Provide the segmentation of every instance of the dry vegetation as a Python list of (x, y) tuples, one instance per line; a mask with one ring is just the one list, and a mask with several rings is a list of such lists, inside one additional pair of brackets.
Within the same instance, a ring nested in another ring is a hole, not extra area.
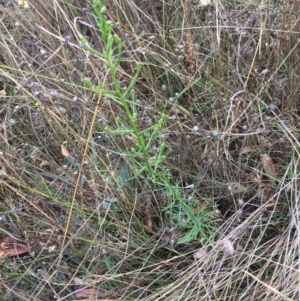
[(104, 11), (99, 1), (65, 0), (2, 1), (0, 5), (0, 198), (0, 265), (0, 300), (143, 300), (147, 301), (204, 300), (299, 300), (299, 186), (300, 54), (299, 0), (238, 1), (168, 0), (109, 0)]

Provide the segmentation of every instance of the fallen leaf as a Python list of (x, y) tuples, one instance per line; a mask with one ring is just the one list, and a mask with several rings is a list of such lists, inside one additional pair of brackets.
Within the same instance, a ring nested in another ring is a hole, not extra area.
[(243, 154), (241, 155), (246, 154), (253, 151), (254, 149), (255, 148), (250, 146), (246, 146), (241, 149), (241, 154)]
[(62, 144), (61, 147), (61, 151), (63, 156), (68, 157), (70, 157), (70, 153), (69, 152), (64, 144)]
[(263, 154), (261, 157), (263, 168), (265, 172), (269, 177), (276, 178), (277, 174), (275, 168), (272, 158), (268, 155), (267, 154)]
[(49, 166), (50, 166), (50, 163), (47, 161), (42, 161), (39, 165), (40, 167)]
[(3, 238), (2, 237), (0, 244), (0, 258), (7, 257), (11, 257), (24, 254), (29, 252), (30, 251), (28, 246), (21, 244), (17, 243), (17, 240), (12, 237), (8, 236)]

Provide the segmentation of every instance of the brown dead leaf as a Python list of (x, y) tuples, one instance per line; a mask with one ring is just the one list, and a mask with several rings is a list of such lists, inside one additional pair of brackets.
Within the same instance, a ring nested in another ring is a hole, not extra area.
[(47, 161), (42, 161), (39, 165), (40, 167), (49, 166), (50, 166), (50, 163)]
[(7, 236), (3, 238), (2, 238), (0, 242), (0, 258), (9, 257), (11, 257), (24, 254), (29, 252), (30, 251), (28, 246), (21, 244), (17, 243), (16, 239), (12, 238), (14, 237)]
[(241, 154), (243, 154), (241, 155), (246, 154), (253, 151), (254, 149), (254, 147), (250, 146), (246, 146), (241, 149)]
[(269, 155), (265, 154), (264, 153), (261, 157), (263, 168), (265, 172), (268, 176), (272, 178), (276, 178), (277, 176), (276, 170), (272, 159)]
[(61, 151), (63, 156), (66, 157), (70, 157), (70, 153), (69, 152), (64, 144), (62, 144), (61, 147)]
[[(86, 279), (84, 282), (81, 278), (77, 277), (74, 277), (73, 281), (74, 281), (76, 285), (75, 288), (75, 292), (74, 294), (77, 300), (78, 299), (84, 298), (89, 299), (93, 297), (97, 297), (101, 294), (104, 294), (104, 291), (100, 289), (95, 287), (90, 286), (89, 287), (87, 283), (93, 281), (90, 279)], [(87, 287), (82, 287), (82, 286), (86, 286)]]

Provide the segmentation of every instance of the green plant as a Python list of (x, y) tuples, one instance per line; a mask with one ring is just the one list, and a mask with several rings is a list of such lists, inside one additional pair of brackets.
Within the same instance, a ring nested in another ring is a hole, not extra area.
[[(113, 23), (110, 21), (106, 21), (104, 16), (106, 9), (99, 0), (93, 0), (93, 7), (103, 43), (103, 51), (99, 52), (89, 45), (85, 39), (81, 41), (87, 51), (103, 58), (107, 64), (112, 81), (114, 89), (108, 91), (100, 82), (94, 87), (89, 79), (85, 79), (86, 84), (93, 90), (119, 104), (124, 110), (127, 120), (123, 120), (121, 117), (117, 116), (115, 120), (117, 128), (113, 129), (107, 126), (104, 130), (113, 136), (131, 135), (138, 142), (132, 148), (124, 153), (127, 158), (130, 159), (135, 169), (134, 175), (130, 180), (140, 176), (146, 172), (152, 183), (160, 187), (165, 187), (167, 193), (170, 197), (170, 203), (163, 210), (171, 210), (170, 222), (174, 224), (178, 229), (180, 233), (178, 243), (183, 244), (197, 239), (202, 243), (209, 242), (211, 238), (210, 236), (215, 230), (214, 223), (211, 219), (211, 212), (207, 212), (208, 208), (202, 209), (195, 213), (182, 196), (179, 185), (173, 183), (169, 171), (160, 169), (160, 168), (167, 156), (165, 155), (166, 149), (165, 144), (161, 141), (160, 135), (167, 117), (164, 113), (161, 113), (157, 121), (151, 126), (141, 131), (138, 126), (138, 106), (136, 98), (135, 85), (142, 67), (140, 62), (136, 62), (136, 71), (125, 90), (121, 86), (117, 76), (117, 72), (122, 56), (122, 40), (118, 35), (113, 33)], [(149, 151), (151, 147), (156, 142), (158, 145), (157, 151), (155, 155), (149, 156)], [(178, 96), (185, 93), (186, 87)], [(182, 219), (186, 216), (186, 221), (182, 223)], [(191, 85), (192, 86), (199, 80), (195, 80)], [(142, 158), (142, 161), (136, 158)]]
[(0, 230), (1, 254), (8, 254), (15, 243), (7, 244), (9, 234), (21, 239), (16, 246), (30, 249), (26, 256), (1, 257), (0, 300), (96, 299), (157, 301), (226, 300), (299, 300), (298, 262), (299, 186), (299, 67), (299, 24), (298, 19), (299, 1), (249, 3), (245, 1), (145, 1), (122, 0), (100, 1), (35, 0), (31, 1), (10, 1), (1, 8), (0, 32), (0, 150), (0, 195), (1, 201)]

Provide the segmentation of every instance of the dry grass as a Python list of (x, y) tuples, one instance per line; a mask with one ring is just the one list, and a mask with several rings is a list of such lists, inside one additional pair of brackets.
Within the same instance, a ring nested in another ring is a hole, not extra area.
[[(299, 51), (299, 1), (285, 1), (284, 5), (278, 1), (214, 1), (207, 6), (204, 0), (197, 1), (111, 0), (107, 4), (104, 20), (114, 22), (113, 32), (121, 39), (121, 52), (114, 43), (110, 55), (105, 55), (106, 43), (105, 33), (97, 25), (96, 12), (88, 1), (33, 0), (29, 1), (0, 1), (0, 139), (0, 192), (1, 198), (0, 232), (3, 240), (8, 235), (17, 237), (32, 250), (24, 256), (1, 259), (0, 294), (2, 300), (234, 300), (299, 300), (299, 294), (299, 172)], [(112, 70), (109, 58), (115, 63), (120, 53), (120, 63)], [(138, 63), (141, 67), (140, 74), (136, 73)]]

